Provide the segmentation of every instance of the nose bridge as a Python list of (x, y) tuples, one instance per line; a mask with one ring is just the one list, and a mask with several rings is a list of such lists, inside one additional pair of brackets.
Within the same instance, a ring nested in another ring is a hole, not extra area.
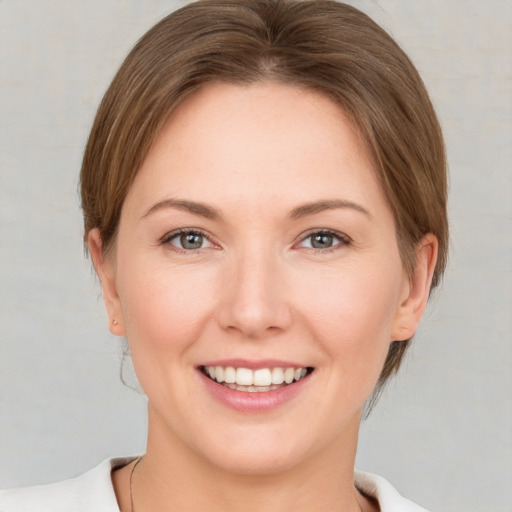
[(252, 244), (238, 254), (230, 267), (227, 278), (227, 282), (223, 283), (223, 299), (220, 306), (219, 318), (223, 327), (228, 329), (237, 331), (250, 338), (264, 337), (270, 333), (285, 329), (289, 324), (291, 317), (283, 284), (282, 263), (269, 247), (258, 246)]

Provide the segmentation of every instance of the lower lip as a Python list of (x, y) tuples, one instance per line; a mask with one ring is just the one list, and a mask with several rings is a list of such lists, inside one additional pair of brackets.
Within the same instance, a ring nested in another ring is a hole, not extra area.
[(281, 406), (295, 398), (307, 385), (310, 375), (305, 377), (299, 381), (271, 391), (259, 392), (246, 392), (231, 389), (210, 379), (199, 370), (198, 371), (208, 391), (213, 397), (224, 405), (239, 412), (254, 413), (260, 413), (270, 411)]

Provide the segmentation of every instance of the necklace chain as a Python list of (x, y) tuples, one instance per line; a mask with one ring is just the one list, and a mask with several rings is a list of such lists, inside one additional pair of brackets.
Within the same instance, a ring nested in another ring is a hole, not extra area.
[(134, 512), (133, 497), (132, 485), (133, 481), (133, 475), (137, 466), (138, 466), (141, 461), (143, 457), (144, 456), (140, 456), (135, 463), (131, 471), (130, 476), (129, 484), (130, 486), (130, 505), (131, 507), (130, 512)]

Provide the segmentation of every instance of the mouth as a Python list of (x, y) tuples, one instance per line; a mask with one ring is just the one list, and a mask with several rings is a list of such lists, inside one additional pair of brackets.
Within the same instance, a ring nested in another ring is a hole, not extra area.
[(314, 369), (313, 367), (274, 367), (251, 369), (243, 367), (223, 366), (205, 366), (203, 365), (198, 368), (206, 377), (218, 384), (233, 390), (251, 393), (259, 393), (271, 391), (289, 386), (304, 379), (312, 373)]

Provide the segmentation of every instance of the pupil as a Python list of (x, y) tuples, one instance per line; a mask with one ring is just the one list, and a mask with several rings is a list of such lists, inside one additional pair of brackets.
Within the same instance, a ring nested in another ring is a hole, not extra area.
[(322, 248), (331, 247), (332, 245), (333, 239), (332, 235), (327, 234), (323, 233), (325, 234), (318, 234), (313, 236), (312, 245), (312, 247), (317, 248)]
[(186, 249), (197, 249), (201, 247), (202, 243), (202, 236), (194, 233), (185, 234), (181, 235), (180, 240), (182, 247)]

